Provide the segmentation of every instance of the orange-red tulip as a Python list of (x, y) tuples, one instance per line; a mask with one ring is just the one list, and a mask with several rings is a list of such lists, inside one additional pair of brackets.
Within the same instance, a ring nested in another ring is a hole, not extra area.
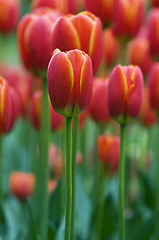
[(96, 122), (100, 124), (107, 124), (109, 121), (110, 123), (111, 118), (109, 114), (108, 108), (107, 95), (108, 83), (108, 79), (103, 79), (96, 78), (93, 82), (93, 88), (92, 97), (88, 107), (88, 111), (92, 119)]
[(49, 193), (52, 193), (55, 189), (57, 185), (57, 181), (55, 180), (49, 180), (48, 185), (48, 189)]
[(35, 179), (34, 175), (30, 173), (16, 172), (14, 172), (10, 174), (9, 183), (12, 194), (18, 198), (18, 199), (23, 200), (27, 199), (28, 197), (32, 195), (33, 191), (34, 191)]
[(110, 114), (112, 117), (121, 123), (127, 123), (132, 118), (134, 118), (138, 116), (140, 112), (142, 104), (143, 94), (143, 76), (141, 71), (139, 67), (130, 65), (129, 67), (125, 66), (117, 65), (113, 70), (110, 76), (108, 86), (108, 106)]
[(102, 162), (107, 164), (110, 171), (112, 173), (116, 172), (118, 169), (119, 161), (120, 143), (120, 138), (116, 136), (105, 134), (107, 135), (99, 136), (97, 140), (98, 150), (99, 157)]
[(151, 0), (151, 5), (154, 7), (159, 7), (159, 1), (157, 0)]
[(18, 0), (0, 0), (0, 32), (4, 33), (8, 33), (13, 31), (15, 28), (17, 23), (20, 16), (20, 1)]
[(102, 59), (103, 53), (103, 43), (102, 28), (100, 19), (96, 17), (92, 14), (89, 12), (81, 12), (80, 14), (74, 15), (65, 16), (58, 18), (53, 26), (52, 33), (52, 47), (53, 49), (58, 48), (62, 51), (68, 51), (74, 49), (79, 49), (83, 51), (89, 55), (92, 61), (93, 68), (93, 72), (96, 73), (98, 69)]
[(91, 98), (92, 92), (93, 75), (92, 72), (92, 64), (90, 59), (88, 55), (81, 51), (76, 49), (76, 50), (69, 51), (64, 53), (57, 49), (56, 49), (53, 54), (48, 67), (47, 76), (48, 91), (49, 93), (51, 102), (54, 110), (66, 117), (71, 117), (76, 115), (83, 111), (88, 105)]

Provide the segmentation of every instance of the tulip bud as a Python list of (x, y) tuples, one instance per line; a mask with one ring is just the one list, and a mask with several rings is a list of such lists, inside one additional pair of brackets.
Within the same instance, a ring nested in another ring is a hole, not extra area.
[(101, 20), (105, 23), (109, 22), (110, 23), (113, 19), (115, 7), (115, 0), (104, 0), (106, 1), (100, 0), (85, 0), (85, 6), (86, 10), (90, 11), (91, 12), (97, 16), (101, 18)]
[(139, 116), (139, 120), (144, 126), (149, 127), (153, 126), (156, 122), (157, 119), (155, 113), (152, 109), (150, 103), (150, 96), (149, 89), (146, 87), (144, 90), (143, 104), (142, 105), (141, 111)]
[(48, 91), (52, 105), (55, 111), (67, 117), (71, 117), (76, 115), (83, 111), (88, 105), (91, 98), (92, 92), (92, 84), (93, 80), (92, 67), (91, 61), (88, 55), (81, 51), (76, 49), (65, 53), (60, 51), (61, 50), (56, 49), (53, 54), (48, 67), (47, 76)]
[(110, 29), (105, 29), (103, 34), (104, 36), (104, 56), (105, 64), (108, 66), (113, 65), (118, 58), (120, 54), (120, 45), (112, 30)]
[(48, 189), (49, 193), (52, 193), (55, 189), (57, 185), (57, 181), (55, 180), (49, 180), (48, 185)]
[(108, 80), (106, 79), (99, 79), (95, 78), (93, 82), (93, 88), (92, 97), (88, 107), (88, 111), (92, 119), (97, 123), (102, 124), (107, 124), (109, 121), (110, 123), (111, 118), (109, 114), (108, 107), (107, 96)]
[(23, 17), (18, 26), (18, 38), (20, 49), (21, 56), (25, 66), (28, 69), (41, 74), (45, 71), (50, 59), (52, 51), (51, 40), (51, 32), (52, 26), (54, 22), (54, 14), (55, 14), (53, 10), (50, 9), (46, 11), (41, 11), (36, 13), (28, 14)]
[(151, 0), (151, 5), (154, 7), (159, 7), (159, 1), (157, 0)]
[(102, 135), (104, 136), (99, 136), (97, 140), (98, 150), (99, 157), (102, 162), (106, 164), (112, 174), (118, 170), (119, 161), (120, 143), (120, 138), (116, 136), (117, 137), (110, 135)]
[(92, 14), (89, 12), (81, 12), (80, 14), (74, 15), (66, 16), (58, 18), (55, 23), (52, 30), (52, 47), (53, 49), (58, 48), (62, 51), (68, 51), (74, 49), (79, 49), (83, 51), (89, 55), (92, 61), (94, 75), (96, 73), (98, 69), (102, 59), (103, 53), (103, 44), (102, 27), (100, 19), (96, 17)]
[(77, 1), (75, 0), (33, 0), (33, 9), (35, 9), (41, 7), (49, 7), (54, 9), (58, 9), (60, 12), (64, 14), (71, 13), (75, 14), (77, 11)]
[(144, 16), (145, 9), (143, 0), (116, 0), (116, 10), (114, 26), (114, 30), (115, 34), (120, 35), (126, 35), (131, 37), (136, 35), (140, 28), (142, 24)]
[(125, 66), (117, 65), (113, 70), (110, 76), (108, 86), (108, 108), (111, 116), (120, 123), (125, 123), (129, 122), (131, 118), (133, 118), (137, 117), (140, 112), (142, 103), (143, 95), (143, 76), (141, 71), (139, 67), (137, 66)]
[(145, 73), (147, 73), (149, 70), (152, 64), (152, 61), (150, 53), (150, 48), (149, 41), (145, 38), (135, 38), (137, 39), (133, 39), (130, 43), (129, 41), (128, 48), (128, 53), (129, 63), (134, 65), (138, 65), (142, 70)]
[(14, 172), (10, 174), (9, 183), (12, 194), (18, 198), (18, 199), (23, 200), (27, 199), (28, 197), (32, 195), (33, 191), (34, 191), (35, 179), (34, 175), (30, 173), (16, 172)]
[(12, 101), (10, 93), (10, 89), (8, 84), (6, 80), (4, 78), (0, 77), (0, 135), (1, 135), (8, 132), (10, 128), (10, 126), (12, 119)]
[(157, 111), (158, 114), (159, 110), (159, 90), (158, 92), (159, 86), (159, 63), (155, 63), (157, 64), (154, 64), (150, 70), (149, 75), (148, 73), (147, 84), (149, 89), (150, 95), (150, 100), (152, 108), (156, 111)]
[(12, 32), (15, 28), (17, 23), (20, 16), (20, 5), (19, 0), (0, 0), (0, 32), (4, 33), (8, 33)]

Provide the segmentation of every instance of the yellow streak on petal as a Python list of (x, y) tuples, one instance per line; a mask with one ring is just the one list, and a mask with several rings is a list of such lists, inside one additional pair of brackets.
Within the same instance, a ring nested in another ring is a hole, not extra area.
[(67, 55), (68, 54), (65, 54), (67, 58), (69, 64), (70, 70), (71, 68), (70, 74), (71, 72), (71, 81), (72, 79), (71, 87), (71, 91), (72, 91), (74, 84), (74, 73), (72, 65)]

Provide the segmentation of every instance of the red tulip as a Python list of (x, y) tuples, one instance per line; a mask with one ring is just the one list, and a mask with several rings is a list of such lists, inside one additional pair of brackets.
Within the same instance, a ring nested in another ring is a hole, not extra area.
[(8, 132), (9, 131), (12, 119), (12, 113), (13, 115), (12, 108), (12, 100), (10, 92), (10, 90), (9, 86), (7, 82), (4, 78), (0, 77), (0, 135), (1, 135)]
[[(30, 114), (31, 120), (35, 129), (39, 130), (40, 128), (41, 117), (42, 101), (42, 93), (39, 89), (39, 91), (36, 91), (32, 96), (30, 108)], [(53, 131), (57, 129), (62, 127), (63, 121), (63, 117), (59, 114), (55, 112), (50, 103), (50, 108), (51, 126), (51, 130)]]
[(35, 179), (34, 175), (30, 173), (16, 172), (14, 172), (10, 174), (9, 183), (12, 194), (17, 197), (17, 198), (21, 200), (25, 200), (27, 198), (32, 195), (33, 191), (34, 191)]
[(99, 136), (97, 140), (98, 150), (99, 157), (101, 161), (107, 165), (111, 173), (113, 173), (117, 171), (118, 169), (119, 161), (120, 143), (120, 138), (116, 136), (117, 137), (110, 135), (102, 135), (104, 136)]
[(54, 11), (50, 9), (46, 9), (48, 10), (41, 10), (36, 13), (28, 14), (23, 17), (18, 26), (18, 38), (20, 49), (21, 56), (23, 61), (25, 65), (29, 70), (33, 70), (37, 73), (42, 72), (40, 71), (45, 71), (50, 59), (52, 51), (51, 36), (51, 30), (56, 16)]
[(55, 180), (49, 180), (48, 185), (48, 189), (49, 193), (52, 193), (55, 189), (57, 185), (57, 181)]
[(108, 107), (107, 97), (108, 81), (107, 79), (94, 79), (93, 84), (93, 88), (92, 97), (88, 107), (88, 111), (92, 119), (96, 122), (100, 124), (107, 124), (109, 121), (110, 123), (111, 118), (109, 114)]
[(106, 1), (100, 0), (85, 0), (85, 6), (86, 10), (90, 11), (91, 12), (97, 16), (101, 18), (102, 21), (108, 23), (106, 22), (111, 22), (113, 20), (115, 7), (115, 0), (104, 0)]
[(151, 5), (154, 7), (159, 7), (159, 1), (157, 0), (151, 0)]
[(159, 55), (159, 31), (158, 33), (159, 25), (159, 9), (157, 8), (156, 8), (152, 10), (149, 15), (148, 28), (148, 37), (150, 44), (150, 49), (152, 54), (156, 56), (157, 55)]
[(138, 65), (142, 70), (145, 73), (147, 73), (149, 70), (152, 64), (153, 64), (150, 53), (150, 48), (149, 41), (145, 38), (135, 38), (137, 39), (133, 39), (130, 43), (129, 41), (128, 48), (128, 56), (130, 64)]
[(159, 63), (155, 63), (157, 64), (154, 64), (150, 70), (149, 75), (148, 73), (147, 83), (150, 93), (150, 99), (151, 105), (154, 110), (158, 112), (159, 110), (159, 90), (158, 92), (159, 86)]
[(140, 112), (142, 104), (143, 94), (143, 76), (141, 71), (139, 67), (137, 66), (126, 66), (122, 67), (121, 65), (117, 65), (113, 70), (110, 76), (108, 86), (108, 105), (109, 111), (111, 116), (121, 123), (126, 123), (132, 118), (134, 118), (138, 116)]
[(115, 23), (114, 30), (117, 35), (125, 35), (132, 36), (136, 35), (140, 28), (142, 24), (144, 16), (145, 9), (143, 0), (116, 0), (116, 7), (115, 18), (114, 25)]
[(60, 51), (61, 50), (56, 49), (53, 54), (48, 67), (47, 76), (48, 91), (49, 93), (52, 105), (55, 111), (67, 117), (71, 117), (76, 115), (83, 111), (88, 105), (91, 98), (92, 92), (92, 84), (93, 80), (92, 67), (91, 61), (88, 55), (81, 51), (76, 49), (65, 53)]
[(12, 32), (15, 28), (17, 23), (20, 16), (20, 5), (19, 0), (0, 0), (0, 32), (5, 33), (7, 33)]
[(152, 109), (150, 103), (150, 96), (149, 89), (146, 87), (144, 90), (144, 95), (143, 102), (141, 110), (139, 117), (140, 122), (145, 126), (147, 127), (151, 127), (152, 126), (156, 123), (157, 119), (155, 113)]
[(41, 7), (49, 7), (51, 8), (60, 10), (60, 12), (64, 14), (71, 13), (75, 14), (77, 11), (77, 1), (75, 0), (33, 0), (33, 9), (35, 9)]
[(100, 19), (96, 17), (92, 14), (89, 12), (83, 12), (76, 15), (71, 15), (58, 18), (53, 26), (52, 33), (52, 47), (53, 49), (58, 48), (62, 51), (68, 51), (74, 49), (79, 49), (83, 51), (89, 55), (92, 61), (93, 68), (93, 72), (96, 73), (98, 69), (102, 59), (103, 53), (103, 43), (102, 28)]
[(112, 30), (110, 29), (105, 29), (103, 35), (104, 33), (104, 56), (105, 64), (108, 66), (113, 65), (118, 58), (120, 54), (120, 45)]

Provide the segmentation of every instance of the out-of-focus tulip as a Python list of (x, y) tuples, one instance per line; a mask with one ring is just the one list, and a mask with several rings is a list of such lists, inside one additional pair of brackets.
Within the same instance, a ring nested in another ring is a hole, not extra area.
[(107, 124), (109, 121), (110, 123), (111, 118), (109, 114), (108, 108), (107, 95), (108, 83), (108, 79), (103, 79), (96, 78), (93, 82), (93, 88), (92, 97), (88, 107), (88, 112), (93, 120), (98, 123), (101, 124)]
[(18, 172), (14, 172), (10, 174), (9, 183), (12, 194), (18, 198), (18, 199), (23, 200), (27, 199), (30, 195), (31, 196), (34, 190), (35, 183), (35, 179), (34, 175), (30, 173)]
[(57, 185), (57, 181), (55, 180), (49, 180), (48, 185), (48, 189), (49, 193), (52, 193), (55, 189)]
[(159, 7), (159, 1), (157, 0), (151, 0), (151, 5), (154, 7)]
[(115, 2), (116, 8), (114, 24), (114, 33), (121, 36), (122, 35), (130, 36), (131, 37), (136, 35), (140, 28), (142, 24), (144, 16), (145, 9), (144, 2), (143, 0), (116, 0), (116, 4)]
[[(40, 91), (36, 91), (32, 96), (30, 108), (30, 114), (31, 120), (33, 124), (33, 125), (38, 131), (40, 128), (41, 117), (42, 101), (42, 91), (38, 90)], [(59, 114), (55, 112), (51, 105), (51, 103), (48, 104), (50, 104), (50, 108), (51, 126), (51, 130), (53, 131), (57, 129), (62, 127), (63, 121), (63, 117)]]
[(150, 96), (149, 89), (146, 87), (144, 90), (143, 105), (142, 103), (141, 113), (140, 111), (139, 119), (144, 126), (149, 127), (153, 126), (156, 123), (157, 119), (155, 113), (152, 109), (150, 103)]
[(33, 0), (33, 9), (35, 9), (41, 7), (49, 7), (54, 9), (58, 9), (60, 12), (64, 14), (71, 13), (75, 14), (77, 11), (77, 0)]
[(154, 56), (159, 55), (159, 30), (158, 32), (159, 26), (159, 9), (157, 8), (156, 8), (152, 10), (151, 11), (149, 15), (148, 24), (148, 37), (150, 44), (150, 48), (151, 52)]
[(90, 11), (91, 12), (97, 16), (101, 18), (101, 20), (105, 23), (112, 22), (114, 14), (115, 6), (115, 0), (104, 0), (106, 1), (100, 0), (85, 0), (85, 6), (86, 10)]
[(104, 57), (105, 63), (108, 67), (109, 66), (115, 63), (118, 58), (120, 54), (120, 45), (112, 30), (113, 29), (105, 29), (103, 35), (104, 33)]
[(109, 111), (111, 116), (120, 123), (125, 123), (129, 122), (131, 118), (134, 118), (138, 116), (140, 112), (142, 104), (143, 96), (143, 76), (141, 71), (139, 67), (130, 65), (129, 67), (125, 66), (117, 65), (113, 70), (110, 76), (108, 86), (108, 105)]
[(157, 63), (153, 65), (150, 70), (149, 75), (148, 73), (147, 84), (149, 89), (150, 95), (150, 102), (152, 107), (155, 111), (159, 112), (159, 90), (158, 92), (159, 86), (159, 63)]
[(79, 127), (81, 130), (84, 126), (87, 119), (88, 113), (88, 108), (85, 108), (87, 109), (83, 111), (79, 116)]
[(7, 82), (4, 78), (0, 77), (0, 135), (1, 135), (8, 132), (9, 131), (12, 119), (12, 113), (13, 115), (12, 108), (12, 100), (10, 92), (10, 90), (9, 86)]
[(148, 72), (150, 68), (153, 63), (152, 58), (151, 60), (150, 49), (149, 41), (145, 38), (135, 38), (137, 39), (133, 39), (130, 43), (129, 41), (128, 48), (128, 55), (129, 63), (134, 65), (138, 65), (142, 70), (145, 74), (146, 73)]
[(58, 48), (62, 51), (68, 51), (74, 49), (79, 49), (83, 51), (89, 55), (92, 61), (93, 68), (93, 72), (96, 73), (98, 69), (102, 59), (103, 53), (103, 41), (102, 28), (100, 19), (91, 13), (89, 12), (81, 12), (80, 14), (74, 15), (65, 16), (58, 18), (53, 26), (52, 33), (52, 47), (53, 49)]
[(19, 0), (0, 0), (0, 32), (4, 33), (8, 33), (13, 31), (15, 28), (17, 23), (20, 16), (20, 4)]
[(51, 36), (51, 32), (52, 26), (55, 20), (55, 14), (54, 10), (49, 9), (45, 10), (41, 10), (35, 13), (30, 14), (26, 14), (19, 23), (18, 26), (18, 38), (20, 49), (20, 53), (23, 61), (26, 68), (36, 73), (41, 74), (45, 71), (49, 62), (52, 52)]
[(65, 53), (60, 51), (61, 50), (56, 49), (53, 54), (48, 67), (47, 78), (48, 90), (50, 97), (52, 105), (55, 111), (67, 117), (71, 117), (76, 115), (83, 111), (88, 105), (91, 98), (92, 92), (93, 75), (92, 72), (92, 64), (90, 59), (88, 55), (81, 51), (76, 49)]
[(102, 135), (104, 136), (99, 136), (97, 140), (98, 150), (99, 157), (102, 162), (107, 164), (110, 171), (112, 173), (116, 172), (118, 169), (119, 161), (120, 143), (120, 138), (116, 136), (110, 135)]

